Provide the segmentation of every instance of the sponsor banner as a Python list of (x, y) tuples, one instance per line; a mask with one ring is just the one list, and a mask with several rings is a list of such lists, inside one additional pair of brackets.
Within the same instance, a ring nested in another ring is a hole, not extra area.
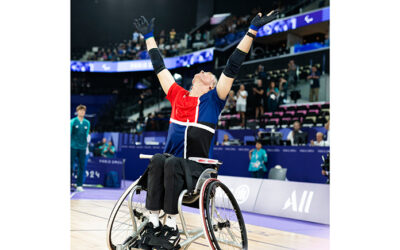
[[(252, 212), (262, 214), (276, 216), (320, 223), (325, 224), (329, 224), (329, 185), (325, 184), (319, 184), (296, 182), (274, 180), (237, 177), (229, 176), (223, 176), (219, 175), (218, 179), (228, 187), (234, 195), (242, 211)], [(223, 196), (223, 192), (216, 192), (216, 202), (217, 206), (228, 208), (232, 208)]]
[[(117, 171), (120, 183), (124, 175), (124, 159), (112, 158), (114, 159), (108, 158), (97, 157), (95, 158), (89, 158), (87, 163), (84, 180), (85, 178), (84, 184), (101, 185), (105, 186), (106, 178), (108, 172), (113, 171)], [(72, 183), (76, 183), (77, 176), (75, 171), (71, 178)]]
[(320, 223), (329, 224), (329, 203), (330, 199), (329, 190), (329, 185), (325, 184), (320, 184), (282, 181), (265, 179), (261, 185), (253, 212), (258, 213), (276, 216), (296, 219)]
[[(252, 211), (255, 205), (257, 195), (263, 180), (261, 179), (247, 178), (243, 178), (228, 176), (223, 176), (219, 175), (218, 178), (221, 182), (227, 186), (233, 194), (240, 207), (244, 211)], [(216, 193), (217, 204), (227, 204), (222, 201), (222, 194)]]
[(269, 36), (270, 35), (282, 32), (285, 32), (289, 30), (294, 30), (301, 27), (318, 23), (330, 20), (330, 7), (326, 7), (321, 9), (315, 10), (309, 12), (287, 17), (273, 21), (265, 25), (258, 30), (257, 37)]
[[(150, 59), (143, 60), (117, 61), (74, 61), (70, 61), (70, 67), (71, 71), (84, 72), (101, 72), (108, 73), (123, 72), (146, 71), (152, 71), (153, 67)], [(173, 69), (181, 67), (189, 67), (195, 64), (209, 62), (213, 60), (214, 52), (214, 48), (209, 48), (180, 56), (164, 58), (164, 62), (167, 69)]]

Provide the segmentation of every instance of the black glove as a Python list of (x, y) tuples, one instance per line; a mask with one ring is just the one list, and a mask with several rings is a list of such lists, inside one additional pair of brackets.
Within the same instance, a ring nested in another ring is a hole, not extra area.
[(144, 38), (146, 39), (150, 37), (153, 37), (154, 24), (155, 18), (152, 18), (149, 23), (144, 16), (142, 16), (139, 18), (134, 20), (134, 24), (136, 28), (139, 32), (143, 34)]
[(261, 17), (257, 14), (252, 20), (251, 22), (250, 29), (252, 29), (256, 31), (263, 26), (268, 23), (274, 20), (275, 20), (279, 13), (278, 11), (274, 10), (269, 16), (265, 15)]

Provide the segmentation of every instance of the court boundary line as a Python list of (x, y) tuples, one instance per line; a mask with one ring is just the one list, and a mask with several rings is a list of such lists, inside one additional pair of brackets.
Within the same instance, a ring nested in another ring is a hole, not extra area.
[[(292, 248), (284, 246), (271, 243), (260, 241), (248, 238), (248, 241), (251, 241), (259, 243), (266, 245), (271, 245), (273, 246), (282, 248), (287, 249), (292, 249), (294, 250), (296, 248)], [(102, 219), (104, 219), (108, 221), (109, 218), (107, 218), (96, 215), (81, 211), (73, 209), (70, 210), (72, 211), (89, 215), (90, 216), (96, 217)], [(204, 245), (198, 242), (193, 242), (193, 243), (201, 245)], [(190, 225), (188, 226), (195, 227), (197, 226)], [(79, 231), (77, 230), (72, 230), (72, 229), (69, 231)], [(99, 230), (90, 230), (93, 231), (101, 231)], [(282, 231), (285, 232), (287, 231)], [(188, 211), (187, 213), (189, 213)]]

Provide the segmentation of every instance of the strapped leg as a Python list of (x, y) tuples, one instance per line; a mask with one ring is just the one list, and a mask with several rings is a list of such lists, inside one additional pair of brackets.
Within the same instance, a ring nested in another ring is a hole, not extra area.
[(164, 192), (164, 184), (163, 186), (164, 178), (164, 170), (163, 170), (166, 158), (166, 156), (159, 154), (155, 154), (152, 158), (148, 167), (147, 176), (147, 190), (146, 205), (146, 209), (151, 210), (159, 210), (163, 208)]

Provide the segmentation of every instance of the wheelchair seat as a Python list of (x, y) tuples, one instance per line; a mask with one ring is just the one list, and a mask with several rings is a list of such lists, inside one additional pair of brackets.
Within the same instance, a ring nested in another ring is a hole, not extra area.
[[(206, 168), (199, 177), (196, 184), (194, 189), (193, 192), (189, 193), (186, 193), (183, 197), (182, 203), (185, 205), (189, 205), (194, 203), (196, 202), (197, 203), (200, 193), (200, 190), (205, 180), (209, 179), (210, 178), (216, 178), (218, 173), (217, 169), (215, 168)], [(198, 205), (193, 206), (196, 207), (198, 207)]]

